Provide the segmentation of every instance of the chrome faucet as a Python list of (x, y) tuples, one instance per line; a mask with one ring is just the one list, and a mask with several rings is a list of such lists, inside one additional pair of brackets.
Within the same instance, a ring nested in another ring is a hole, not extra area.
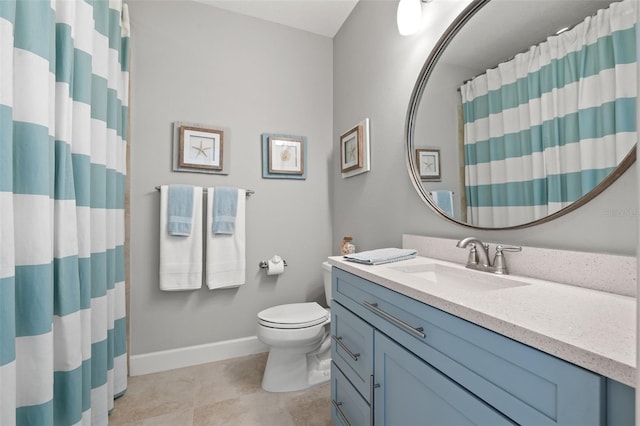
[(460, 248), (465, 248), (471, 245), (468, 261), (466, 267), (472, 269), (499, 274), (508, 274), (508, 270), (506, 265), (506, 261), (503, 252), (506, 251), (518, 252), (523, 249), (518, 246), (511, 246), (499, 244), (496, 247), (496, 252), (493, 263), (489, 260), (489, 244), (484, 243), (475, 237), (468, 237), (458, 241), (456, 246)]
[[(488, 244), (486, 245), (478, 239), (473, 237), (468, 237), (458, 241), (456, 246), (460, 248), (465, 248), (471, 244), (471, 249), (469, 259), (467, 266), (472, 265), (482, 266), (483, 268), (487, 268), (491, 266), (490, 260), (489, 259)], [(473, 257), (477, 257), (474, 262)]]

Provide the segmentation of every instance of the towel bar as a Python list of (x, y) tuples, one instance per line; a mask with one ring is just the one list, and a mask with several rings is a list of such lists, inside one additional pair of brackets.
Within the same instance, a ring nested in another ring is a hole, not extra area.
[[(246, 196), (248, 197), (254, 194), (255, 192), (254, 190), (248, 189), (244, 191), (246, 191)], [(156, 186), (155, 188), (158, 192), (159, 191), (161, 187), (160, 186)], [(203, 193), (207, 193), (207, 188), (203, 188)]]

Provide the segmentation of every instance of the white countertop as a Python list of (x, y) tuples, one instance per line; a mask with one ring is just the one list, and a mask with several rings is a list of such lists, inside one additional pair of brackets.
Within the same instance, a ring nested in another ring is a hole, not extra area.
[(329, 257), (329, 264), (456, 316), (577, 365), (635, 388), (636, 298), (515, 275), (507, 276), (528, 285), (507, 288), (475, 291), (468, 288), (449, 286), (428, 281), (414, 274), (401, 272), (402, 267), (435, 263), (479, 275), (478, 279), (482, 280), (484, 275), (502, 278), (488, 273), (468, 270), (462, 265), (419, 256), (410, 260), (374, 266), (345, 261), (341, 256)]

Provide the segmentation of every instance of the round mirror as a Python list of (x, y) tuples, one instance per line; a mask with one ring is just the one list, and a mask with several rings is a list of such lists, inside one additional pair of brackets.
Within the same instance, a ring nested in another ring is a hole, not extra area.
[(474, 0), (455, 20), (435, 46), (421, 71), (411, 97), (405, 128), (408, 169), (414, 186), (423, 200), (446, 219), (465, 226), (482, 229), (515, 229), (545, 222), (578, 208), (604, 190), (635, 161), (637, 76), (635, 30), (636, 14), (632, 0), (618, 2), (587, 0)]

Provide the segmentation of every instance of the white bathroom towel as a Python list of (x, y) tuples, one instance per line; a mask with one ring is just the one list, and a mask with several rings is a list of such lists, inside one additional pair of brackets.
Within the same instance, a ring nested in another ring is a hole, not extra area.
[(206, 283), (209, 289), (236, 287), (245, 283), (246, 257), (245, 223), (246, 190), (238, 189), (235, 229), (233, 234), (216, 234), (212, 233), (213, 215), (213, 204), (215, 188), (207, 188), (207, 208), (206, 241)]
[(163, 185), (160, 189), (160, 252), (159, 285), (161, 290), (167, 291), (190, 290), (202, 288), (202, 264), (203, 250), (202, 227), (202, 187), (194, 187), (192, 216), (192, 228), (189, 236), (173, 236), (169, 234), (167, 225), (168, 215), (168, 185)]

